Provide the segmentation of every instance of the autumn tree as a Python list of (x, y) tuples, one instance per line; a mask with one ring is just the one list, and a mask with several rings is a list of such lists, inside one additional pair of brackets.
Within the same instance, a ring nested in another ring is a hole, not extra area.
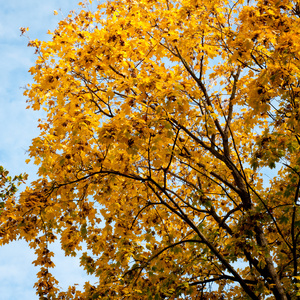
[(5, 205), (5, 204), (8, 199), (12, 199), (15, 195), (21, 183), (25, 183), (24, 179), (25, 180), (27, 179), (27, 175), (26, 173), (18, 175), (17, 175), (13, 177), (10, 176), (8, 171), (2, 166), (0, 166), (0, 213), (1, 211)]
[[(40, 135), (34, 139), (29, 150), (32, 160), (39, 166), (38, 179), (22, 193), (19, 200), (4, 207), (1, 217), (1, 244), (20, 238), (25, 239), (38, 255), (35, 264), (40, 266), (36, 288), (40, 299), (272, 299), (280, 300), (298, 299), (300, 240), (299, 190), (300, 180), (300, 16), (299, 1), (276, 0), (238, 1), (222, 0), (111, 0), (93, 10), (81, 3), (80, 10), (61, 21), (49, 42), (30, 41), (29, 45), (36, 49), (37, 62), (30, 70), (35, 79), (26, 92), (30, 109), (46, 109), (47, 118), (39, 123)], [(73, 286), (63, 292), (51, 272), (53, 254), (49, 247), (58, 238), (66, 255), (76, 256), (84, 242), (89, 250), (81, 255), (81, 265), (87, 272), (97, 277), (97, 283), (86, 283), (82, 292)]]

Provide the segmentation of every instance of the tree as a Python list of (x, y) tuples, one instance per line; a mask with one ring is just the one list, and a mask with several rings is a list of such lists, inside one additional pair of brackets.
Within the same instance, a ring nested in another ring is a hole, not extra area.
[[(245, 1), (209, 0), (156, 1), (152, 0), (114, 0), (100, 5), (94, 13), (81, 3), (81, 12), (71, 14), (60, 23), (49, 42), (30, 41), (38, 56), (35, 66), (30, 69), (35, 81), (25, 93), (32, 109), (46, 109), (48, 119), (40, 121), (41, 134), (34, 139), (30, 148), (30, 155), (39, 168), (39, 179), (31, 184), (14, 204), (6, 206), (1, 215), (2, 244), (18, 238), (24, 238), (37, 253), (35, 264), (41, 267), (35, 289), (42, 299), (298, 299), (300, 225), (299, 206), (300, 166), (300, 83), (299, 79), (300, 55), (300, 10), (298, 1), (272, 0)], [(58, 238), (66, 255), (76, 256), (83, 241), (90, 250), (81, 256), (81, 266), (100, 280), (96, 284), (87, 283), (81, 292), (73, 286), (67, 291), (59, 290), (57, 281), (50, 273), (53, 255), (48, 246)]]
[[(18, 204), (15, 203), (19, 201), (16, 196), (19, 186), (26, 181), (29, 176), (25, 173), (11, 177), (8, 172), (4, 167), (0, 165), (0, 225), (5, 224), (6, 228), (8, 224), (15, 224), (15, 214), (9, 212), (13, 212)], [(4, 244), (10, 241), (15, 240), (16, 235), (10, 234), (6, 231), (0, 230), (0, 245)]]
[(28, 176), (26, 173), (22, 174), (12, 177), (8, 175), (10, 173), (2, 166), (0, 166), (0, 213), (4, 206), (5, 206), (5, 202), (9, 199), (10, 199), (14, 197), (18, 189), (17, 188), (21, 183), (25, 183), (24, 180), (26, 180)]

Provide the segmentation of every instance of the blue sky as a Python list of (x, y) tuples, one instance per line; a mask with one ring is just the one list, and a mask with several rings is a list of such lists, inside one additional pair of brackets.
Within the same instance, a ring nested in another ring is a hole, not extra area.
[[(26, 37), (20, 37), (20, 27), (29, 27), (28, 36), (32, 39), (48, 40), (50, 36), (46, 34), (48, 29), (53, 30), (58, 22), (66, 16), (70, 10), (78, 9), (77, 0), (49, 0), (45, 1), (39, 0), (12, 0), (1, 2), (0, 15), (0, 98), (1, 107), (0, 112), (0, 164), (10, 171), (11, 176), (25, 172), (29, 173), (29, 181), (35, 180), (36, 166), (25, 164), (26, 152), (33, 138), (38, 135), (37, 120), (42, 117), (41, 113), (26, 110), (26, 99), (23, 95), (23, 87), (28, 83), (32, 82), (28, 69), (35, 63), (34, 49), (27, 47), (28, 41)], [(23, 241), (18, 241), (0, 248), (0, 300), (13, 300), (17, 299), (30, 300), (38, 299), (33, 286), (36, 280), (37, 269), (31, 263), (35, 258), (34, 254)], [(65, 288), (69, 285), (75, 283), (82, 285), (88, 278), (79, 267), (78, 259), (65, 257), (57, 243), (53, 249), (57, 254), (54, 260), (56, 267), (53, 273), (59, 281), (61, 287)], [(58, 16), (53, 14), (54, 9), (58, 11)]]

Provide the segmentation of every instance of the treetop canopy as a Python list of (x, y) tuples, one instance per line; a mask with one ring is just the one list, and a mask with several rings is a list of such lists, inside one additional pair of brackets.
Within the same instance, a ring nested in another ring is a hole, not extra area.
[[(79, 13), (72, 13), (59, 23), (49, 42), (30, 41), (29, 46), (36, 48), (37, 62), (30, 70), (34, 80), (26, 92), (29, 108), (46, 110), (47, 118), (39, 121), (40, 135), (34, 139), (29, 150), (31, 159), (39, 166), (39, 178), (16, 199), (8, 197), (0, 216), (1, 244), (20, 238), (24, 238), (37, 253), (35, 264), (41, 267), (35, 286), (40, 299), (298, 299), (300, 217), (298, 203), (300, 180), (299, 140), (300, 86), (299, 82), (300, 52), (300, 10), (298, 1), (225, 1), (217, 0), (147, 1), (121, 0), (104, 2), (93, 12), (87, 4), (81, 3)], [(51, 245), (58, 237), (65, 254), (75, 256), (81, 248), (81, 243), (86, 243), (88, 251), (81, 256), (81, 266), (99, 279), (96, 283), (86, 283), (81, 292), (73, 286), (63, 292), (50, 272), (53, 267)], [(263, 167), (272, 169), (269, 184), (263, 174)]]

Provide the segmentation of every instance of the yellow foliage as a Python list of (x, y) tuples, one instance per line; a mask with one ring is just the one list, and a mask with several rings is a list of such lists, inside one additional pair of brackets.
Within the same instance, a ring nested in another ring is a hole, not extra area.
[[(37, 258), (34, 263), (41, 267), (36, 285), (38, 296), (50, 299), (268, 299), (297, 299), (298, 292), (300, 229), (299, 204), (300, 172), (300, 42), (300, 10), (298, 1), (260, 0), (256, 1), (198, 0), (166, 1), (144, 0), (112, 0), (100, 5), (94, 13), (81, 3), (81, 12), (71, 14), (59, 23), (49, 42), (31, 41), (28, 46), (36, 48), (37, 62), (30, 70), (35, 81), (25, 93), (30, 109), (44, 109), (47, 113), (47, 121), (40, 121), (40, 136), (33, 140), (29, 150), (30, 156), (39, 167), (39, 178), (14, 202), (8, 200), (1, 211), (0, 228), (2, 243), (24, 237), (36, 251)], [(54, 266), (47, 246), (58, 238), (66, 255), (76, 255), (84, 242), (92, 256), (84, 253), (81, 258), (82, 268), (99, 279), (95, 284), (86, 283), (82, 292), (73, 287), (63, 292), (49, 270)], [(266, 180), (265, 171), (271, 179)]]

